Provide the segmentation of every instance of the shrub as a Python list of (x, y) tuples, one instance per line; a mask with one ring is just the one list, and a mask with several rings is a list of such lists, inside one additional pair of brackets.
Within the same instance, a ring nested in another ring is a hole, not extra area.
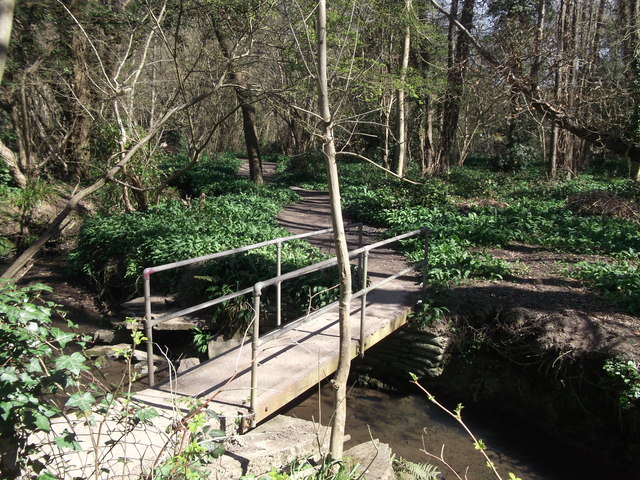
[[(50, 418), (62, 412), (62, 407), (55, 395), (67, 391), (66, 405), (72, 407), (88, 394), (93, 399), (91, 392), (83, 392), (79, 382), (81, 374), (89, 369), (84, 355), (76, 350), (70, 354), (66, 348), (75, 345), (83, 346), (86, 338), (52, 326), (51, 316), (58, 312), (55, 304), (41, 300), (41, 292), (52, 290), (41, 283), (30, 287), (20, 288), (4, 280), (0, 285), (0, 341), (3, 347), (0, 352), (0, 438), (6, 446), (8, 441), (15, 450), (15, 468), (7, 467), (6, 460), (2, 462), (3, 478), (12, 478), (30, 462), (27, 440), (31, 432), (38, 431), (50, 432), (51, 428)], [(59, 443), (60, 447), (72, 447), (73, 439), (62, 437)], [(46, 400), (42, 395), (50, 395)], [(45, 464), (38, 467), (45, 468)]]
[(274, 219), (283, 204), (292, 199), (292, 194), (279, 192), (271, 195), (269, 190), (264, 189), (254, 194), (239, 194), (196, 200), (189, 207), (177, 201), (166, 202), (143, 212), (106, 216), (97, 216), (85, 222), (79, 234), (77, 246), (70, 256), (70, 266), (72, 273), (85, 273), (101, 288), (113, 288), (117, 290), (119, 285), (128, 291), (135, 291), (144, 268), (209, 254), (282, 236), (287, 236), (287, 232), (277, 226)]
[(637, 265), (629, 262), (601, 263), (581, 262), (575, 265), (574, 272), (578, 277), (614, 300), (630, 312), (635, 314), (640, 312), (640, 273), (638, 270)]

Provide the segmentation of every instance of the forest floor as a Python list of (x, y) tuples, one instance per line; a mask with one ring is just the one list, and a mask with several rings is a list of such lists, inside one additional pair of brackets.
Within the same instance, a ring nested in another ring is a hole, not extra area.
[[(579, 261), (597, 259), (593, 257), (555, 252), (529, 245), (511, 245), (506, 248), (489, 249), (486, 253), (511, 263), (513, 274), (501, 280), (472, 280), (437, 295), (437, 304), (446, 306), (449, 319), (461, 319), (473, 328), (480, 329), (497, 324), (516, 335), (534, 334), (539, 344), (571, 356), (583, 353), (601, 353), (607, 356), (618, 355), (640, 361), (640, 317), (627, 314), (608, 299), (568, 276), (566, 272), (569, 266)], [(46, 298), (60, 305), (62, 310), (85, 332), (105, 327), (118, 312), (105, 299), (99, 300), (96, 292), (85, 282), (80, 282), (64, 277), (65, 255), (41, 255), (19, 284), (43, 283), (53, 288), (53, 292), (46, 294)], [(302, 197), (301, 201), (284, 209), (277, 219), (280, 225), (294, 232), (323, 228), (331, 225), (328, 193), (295, 189)], [(399, 255), (387, 255), (388, 271), (399, 270), (405, 260)], [(378, 229), (365, 226), (365, 243), (371, 243), (382, 232)], [(265, 162), (264, 170), (267, 181), (274, 172), (276, 165)], [(326, 238), (316, 245), (328, 252), (331, 248), (330, 241)], [(238, 173), (248, 175), (245, 168)], [(440, 327), (446, 328), (446, 322)]]

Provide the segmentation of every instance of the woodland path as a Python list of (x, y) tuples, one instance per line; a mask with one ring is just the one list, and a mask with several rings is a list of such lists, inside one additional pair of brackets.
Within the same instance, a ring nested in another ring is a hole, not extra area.
[[(236, 347), (224, 352), (162, 384), (137, 393), (135, 398), (156, 407), (171, 407), (176, 395), (210, 400), (222, 418), (235, 423), (240, 416), (243, 423), (252, 417), (254, 422), (260, 422), (334, 372), (337, 366), (340, 334), (337, 304), (326, 311), (284, 331), (277, 329), (269, 340), (257, 343), (252, 347), (248, 338)], [(351, 303), (351, 356), (355, 357), (361, 349), (366, 350), (406, 323), (408, 312), (422, 296), (421, 274), (406, 274), (380, 285), (381, 281), (392, 275), (407, 269), (410, 265), (392, 250), (381, 248), (370, 251), (368, 277), (372, 291)], [(324, 229), (331, 224), (328, 197), (326, 193), (296, 189), (303, 199), (282, 211), (277, 221), (292, 234)], [(315, 239), (312, 243), (332, 256), (332, 241), (329, 235)], [(366, 229), (363, 233), (363, 245), (375, 243), (377, 230)], [(256, 387), (252, 387), (252, 348), (257, 362)], [(359, 234), (356, 229), (349, 237), (350, 248), (357, 248)], [(251, 392), (255, 392), (258, 402), (252, 412), (247, 402)], [(366, 314), (361, 316), (364, 307)]]
[[(543, 348), (556, 349), (572, 356), (597, 352), (604, 355), (618, 355), (640, 362), (640, 317), (627, 313), (597, 292), (578, 281), (567, 277), (566, 269), (579, 261), (600, 261), (599, 257), (580, 254), (560, 253), (530, 245), (508, 245), (503, 248), (491, 248), (488, 253), (511, 264), (513, 273), (501, 280), (476, 280), (453, 286), (446, 295), (438, 295), (437, 303), (448, 307), (450, 317), (461, 319), (475, 328), (483, 328), (490, 324), (500, 324), (499, 328), (516, 335), (534, 335)], [(303, 200), (285, 208), (278, 217), (278, 223), (292, 233), (301, 233), (309, 230), (331, 226), (329, 201), (327, 192), (311, 191), (293, 187)], [(392, 251), (387, 251), (384, 255), (369, 259), (371, 272), (398, 271), (406, 259)], [(364, 226), (364, 245), (374, 241), (383, 230)], [(331, 240), (326, 237), (313, 239), (309, 242), (328, 253), (332, 251)], [(275, 165), (265, 161), (264, 173), (267, 181), (275, 172)], [(355, 241), (352, 233), (349, 241)]]

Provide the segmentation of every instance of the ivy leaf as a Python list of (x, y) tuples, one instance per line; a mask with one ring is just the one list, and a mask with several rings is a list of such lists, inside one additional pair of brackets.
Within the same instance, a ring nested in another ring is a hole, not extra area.
[(54, 341), (58, 343), (61, 348), (63, 348), (71, 341), (75, 338), (75, 334), (71, 332), (67, 332), (63, 331), (58, 328), (52, 328), (51, 333), (53, 336)]
[(42, 373), (42, 367), (40, 361), (37, 357), (32, 357), (29, 362), (29, 363), (26, 368), (27, 372), (32, 373)]
[(34, 415), (34, 424), (36, 428), (45, 432), (50, 432), (51, 430), (51, 425), (49, 419), (44, 415), (38, 412), (37, 411)]
[(90, 368), (85, 364), (85, 357), (79, 352), (75, 352), (70, 355), (64, 355), (57, 358), (55, 364), (57, 369), (63, 369), (67, 370), (75, 375), (79, 375), (80, 371), (87, 370)]
[(71, 395), (65, 406), (70, 407), (76, 407), (84, 411), (88, 411), (96, 401), (94, 397), (88, 391), (83, 393), (76, 393)]
[(6, 382), (12, 384), (17, 382), (18, 380), (17, 372), (15, 367), (9, 367), (2, 369), (0, 375), (0, 381)]
[(140, 408), (135, 411), (135, 417), (139, 420), (144, 422), (152, 419), (158, 417), (158, 413), (156, 409), (152, 408)]
[(62, 435), (56, 437), (54, 440), (57, 446), (62, 449), (68, 449), (78, 451), (82, 450), (81, 446), (76, 439), (76, 434), (72, 433), (65, 429)]

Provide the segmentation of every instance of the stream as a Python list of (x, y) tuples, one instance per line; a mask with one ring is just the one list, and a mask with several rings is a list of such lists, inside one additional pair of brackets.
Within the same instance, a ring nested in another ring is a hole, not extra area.
[[(444, 458), (464, 478), (466, 473), (468, 480), (495, 480), (496, 476), (487, 467), (484, 457), (472, 446), (472, 441), (457, 422), (433, 404), (421, 394), (397, 395), (364, 388), (353, 387), (348, 395), (346, 431), (351, 437), (344, 449), (375, 438), (390, 445), (396, 456), (415, 462), (437, 465), (443, 479), (457, 478), (439, 462), (428, 457), (421, 449), (439, 456), (444, 444)], [(462, 418), (477, 438), (482, 439), (487, 446), (487, 452), (503, 479), (508, 479), (510, 471), (523, 480), (549, 480), (621, 478), (638, 478), (604, 469), (595, 458), (569, 449), (558, 440), (548, 438), (516, 419), (488, 413), (477, 409), (463, 408)], [(326, 384), (317, 391), (283, 413), (289, 415), (326, 424), (332, 411), (331, 386)], [(449, 408), (455, 408), (455, 403), (451, 405), (443, 402)]]

